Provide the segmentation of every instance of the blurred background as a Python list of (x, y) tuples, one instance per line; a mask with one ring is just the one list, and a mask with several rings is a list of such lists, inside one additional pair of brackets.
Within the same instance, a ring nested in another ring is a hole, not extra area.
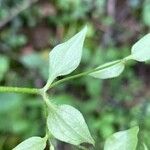
[[(48, 54), (53, 47), (62, 42), (68, 39), (86, 25), (88, 26), (88, 32), (84, 47), (84, 51), (80, 67), (72, 74), (76, 74), (106, 62), (115, 60), (129, 55), (132, 45), (139, 39), (150, 31), (150, 0), (0, 0), (0, 86), (34, 87), (41, 88), (46, 82), (48, 74)], [(74, 106), (82, 112), (93, 136), (96, 142), (95, 150), (99, 150), (103, 149), (104, 142), (108, 136), (115, 132), (127, 129), (138, 124), (140, 128), (139, 136), (140, 140), (138, 149), (142, 149), (141, 145), (144, 141), (150, 149), (150, 79), (150, 62), (142, 63), (133, 62), (128, 63), (126, 69), (120, 77), (114, 79), (104, 80), (99, 80), (88, 76), (68, 82), (50, 91), (52, 99), (58, 104), (70, 104)], [(35, 135), (44, 136), (45, 132), (45, 120), (42, 101), (40, 97), (29, 95), (7, 93), (7, 94), (0, 93), (0, 150), (10, 150), (26, 138)], [(76, 148), (68, 144), (57, 142), (57, 150), (75, 150)]]

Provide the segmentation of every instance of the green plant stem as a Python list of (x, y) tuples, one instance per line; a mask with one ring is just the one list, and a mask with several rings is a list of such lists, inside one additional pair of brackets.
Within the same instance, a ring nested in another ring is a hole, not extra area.
[(54, 104), (51, 103), (48, 96), (46, 92), (42, 90), (40, 90), (40, 94), (45, 102), (46, 106), (50, 109), (52, 109), (50, 110), (54, 109)]
[(104, 66), (103, 65), (97, 68), (93, 69), (89, 71), (83, 72), (82, 73), (67, 77), (62, 79), (55, 82), (49, 86), (49, 89), (54, 87), (60, 84), (73, 79), (80, 78), (80, 77), (88, 75), (93, 72), (99, 71), (112, 66), (124, 60), (117, 60), (119, 61), (115, 61), (108, 65)]
[(36, 94), (36, 95), (40, 94), (40, 89), (34, 88), (28, 88), (14, 87), (10, 87), (0, 86), (0, 93), (3, 92), (12, 92), (17, 93), (30, 94)]
[[(41, 92), (44, 93), (42, 92), (46, 93), (47, 90), (52, 88), (58, 85), (67, 81), (82, 77), (83, 76), (89, 75), (89, 74), (93, 72), (100, 71), (107, 68), (112, 66), (118, 63), (126, 61), (126, 59), (122, 59), (120, 60), (114, 61), (110, 63), (105, 65), (101, 65), (100, 67), (96, 68), (93, 69), (89, 71), (83, 72), (82, 73), (67, 77), (57, 81), (51, 84), (52, 81), (48, 82), (45, 87), (41, 89), (33, 88), (28, 88), (14, 87), (10, 87), (0, 86), (0, 92), (12, 92), (16, 93), (31, 94), (41, 95), (41, 93)], [(45, 99), (46, 101), (47, 99), (45, 95), (42, 95)]]
[(94, 71), (88, 71), (86, 72), (85, 72), (71, 76), (64, 78), (55, 82), (48, 87), (51, 88), (56, 86), (67, 81), (74, 79), (79, 78), (83, 76), (87, 75), (92, 72)]

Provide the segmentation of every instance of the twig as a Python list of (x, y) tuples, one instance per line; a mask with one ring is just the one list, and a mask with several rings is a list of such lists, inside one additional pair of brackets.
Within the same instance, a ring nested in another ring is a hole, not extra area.
[(0, 93), (3, 92), (11, 92), (18, 93), (31, 94), (40, 94), (40, 90), (35, 88), (29, 88), (15, 87), (10, 87), (0, 86)]

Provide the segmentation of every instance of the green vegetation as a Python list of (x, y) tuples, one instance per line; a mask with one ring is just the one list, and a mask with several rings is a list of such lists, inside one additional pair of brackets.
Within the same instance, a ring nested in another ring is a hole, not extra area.
[[(133, 8), (129, 15), (131, 19), (125, 19), (124, 23), (119, 25), (115, 22), (125, 18), (116, 12), (117, 16), (113, 15), (113, 12), (108, 11), (108, 16), (104, 7), (111, 5), (108, 2), (96, 0), (94, 4), (89, 1), (73, 1), (69, 0), (63, 1), (22, 1), (12, 0), (1, 1), (0, 18), (1, 37), (0, 46), (1, 49), (0, 54), (0, 80), (1, 84), (0, 89), (0, 149), (4, 150), (13, 149), (35, 149), (35, 144), (39, 150), (45, 149), (47, 139), (49, 139), (50, 149), (63, 149), (73, 149), (105, 149), (105, 150), (122, 148), (131, 150), (138, 149), (147, 149), (150, 147), (149, 138), (149, 130), (150, 126), (149, 117), (149, 74), (148, 70), (150, 51), (150, 34), (147, 34), (130, 48), (129, 45), (139, 39), (137, 33), (148, 33), (149, 29), (149, 24), (147, 20), (149, 12), (147, 0), (143, 3), (139, 1), (130, 1), (125, 8)], [(87, 36), (83, 49), (82, 48), (86, 32), (86, 27), (68, 41), (63, 39), (67, 39), (77, 32), (83, 24), (87, 24), (88, 29)], [(133, 17), (137, 18), (138, 21), (144, 20), (142, 26), (132, 18)], [(116, 10), (117, 12), (122, 6), (117, 1)], [(71, 146), (68, 144), (63, 144), (60, 140), (77, 146)], [(66, 77), (61, 77), (69, 74), (74, 71), (72, 76)], [(89, 143), (95, 145), (80, 145), (82, 143)], [(15, 148), (14, 148), (19, 142), (26, 140)], [(67, 42), (58, 45), (62, 40)], [(136, 63), (134, 60), (147, 63)], [(129, 12), (125, 9), (124, 15)], [(132, 27), (128, 21), (132, 21)], [(50, 53), (49, 47), (53, 48)], [(139, 12), (144, 15), (139, 16)], [(80, 67), (76, 70), (79, 64), (80, 62)], [(100, 79), (110, 79), (108, 80), (98, 80)], [(83, 51), (83, 56), (81, 60), (82, 53), (82, 49)], [(129, 27), (133, 28), (130, 31)], [(114, 79), (109, 78), (119, 77)]]

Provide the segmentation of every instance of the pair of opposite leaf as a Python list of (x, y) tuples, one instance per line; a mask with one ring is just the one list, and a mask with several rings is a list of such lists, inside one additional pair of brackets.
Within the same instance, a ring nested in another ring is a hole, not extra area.
[[(54, 109), (49, 110), (49, 114), (47, 120), (47, 126), (50, 132), (56, 139), (75, 145), (79, 145), (82, 143), (89, 143), (94, 145), (94, 141), (89, 131), (85, 121), (82, 115), (78, 110), (71, 106), (67, 105), (61, 105), (59, 106), (55, 106)], [(80, 63), (82, 55), (82, 51), (85, 38), (87, 30), (87, 27), (83, 29), (69, 40), (68, 41), (57, 46), (50, 52), (49, 57), (49, 78), (46, 85), (43, 89), (47, 91), (52, 82), (59, 76), (63, 76), (69, 74), (77, 68)], [(114, 61), (100, 66), (96, 68), (93, 72), (89, 73), (89, 75), (98, 78), (102, 79), (113, 78), (119, 76), (123, 71), (125, 67), (125, 62), (130, 59), (142, 62), (142, 61), (146, 61), (150, 59), (150, 34), (148, 34), (132, 46), (131, 55), (121, 60)], [(27, 149), (34, 150), (43, 150), (46, 145), (47, 137), (42, 138), (38, 137), (33, 137), (26, 140), (20, 144), (12, 150), (23, 150)], [(123, 150), (135, 150), (136, 141), (133, 146), (130, 140), (129, 140), (132, 136), (136, 138), (137, 134), (137, 128), (132, 130), (136, 132), (124, 137), (128, 138), (120, 144), (121, 148), (124, 144), (130, 145)], [(105, 146), (104, 150), (112, 150), (111, 142), (115, 139), (113, 138), (106, 140)], [(116, 138), (115, 142), (117, 143), (117, 140), (120, 140), (121, 136), (120, 138)], [(114, 150), (119, 150), (116, 145), (116, 149), (114, 146)]]

